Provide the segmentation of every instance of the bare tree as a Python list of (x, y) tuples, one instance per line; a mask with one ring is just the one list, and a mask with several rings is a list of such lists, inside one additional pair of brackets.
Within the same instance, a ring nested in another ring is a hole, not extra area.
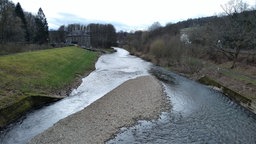
[(0, 43), (13, 42), (17, 42), (24, 41), (24, 37), (25, 35), (24, 31), (21, 26), (22, 26), (22, 22), (21, 19), (15, 16), (15, 10), (14, 12), (15, 6), (15, 5), (7, 0), (0, 0), (0, 41), (1, 39)]
[(245, 2), (242, 0), (230, 0), (229, 2), (223, 5), (221, 5), (221, 6), (223, 10), (227, 15), (231, 15), (235, 14), (240, 13), (249, 9), (249, 4)]
[(241, 49), (246, 48), (248, 47), (253, 34), (253, 23), (250, 18), (249, 19), (246, 15), (246, 11), (248, 10), (249, 6), (246, 2), (243, 2), (243, 0), (232, 0), (227, 3), (226, 4), (221, 6), (223, 10), (227, 16), (223, 18), (223, 23), (221, 26), (219, 38), (221, 42), (221, 47), (219, 47), (222, 52), (227, 56), (233, 60), (233, 62), (231, 68), (234, 68), (238, 58), (239, 52), (240, 54)]
[(161, 27), (161, 24), (158, 22), (154, 22), (148, 29), (149, 31), (153, 31)]

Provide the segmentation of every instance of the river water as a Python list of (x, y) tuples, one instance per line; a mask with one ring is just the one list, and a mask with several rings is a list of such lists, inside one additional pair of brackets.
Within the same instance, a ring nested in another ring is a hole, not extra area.
[(139, 121), (137, 125), (129, 128), (122, 128), (120, 133), (113, 139), (107, 142), (108, 144), (117, 143), (121, 144), (140, 143), (152, 143), (157, 144), (168, 143), (175, 144), (194, 143), (192, 144), (210, 143), (214, 144), (219, 143), (237, 143), (256, 144), (256, 120), (255, 115), (235, 103), (219, 92), (213, 89), (200, 84), (160, 68), (153, 68), (152, 73), (156, 73), (169, 78), (172, 82), (163, 83), (167, 95), (170, 101), (170, 110), (166, 112), (163, 112), (158, 120), (148, 121)]
[(96, 70), (91, 73), (91, 74), (84, 78), (82, 84), (76, 89), (72, 92), (70, 96), (49, 106), (46, 106), (41, 109), (32, 112), (28, 114), (21, 120), (15, 124), (5, 131), (1, 132), (0, 139), (0, 144), (21, 144), (25, 143), (38, 134), (42, 132), (51, 126), (58, 121), (70, 115), (83, 109), (115, 88), (124, 82), (130, 79), (149, 74), (148, 71), (151, 65), (150, 63), (146, 62), (139, 58), (130, 55), (127, 51), (122, 49), (116, 48), (117, 52), (112, 54), (108, 54), (101, 56), (98, 60), (96, 64)]
[(129, 79), (135, 78), (139, 76), (149, 75), (149, 68), (154, 76), (156, 74), (167, 78), (172, 82), (162, 82), (164, 86), (166, 94), (170, 100), (170, 110), (162, 113), (159, 119), (151, 121), (139, 121), (135, 126), (128, 128), (122, 128), (119, 134), (113, 139), (107, 142), (108, 143), (195, 143), (256, 143), (256, 121), (255, 116), (227, 98), (221, 93), (210, 88), (170, 72), (158, 67), (153, 67), (151, 64), (131, 55), (126, 51), (118, 48), (116, 53), (101, 56), (96, 64), (96, 70), (84, 79), (82, 84), (68, 97), (51, 105), (35, 111), (25, 116), (23, 120), (15, 124), (5, 131), (1, 133), (0, 139), (0, 143), (7, 144), (20, 144), (25, 143), (36, 135), (42, 132), (51, 126), (59, 120), (82, 109), (101, 97), (105, 94), (124, 82)]

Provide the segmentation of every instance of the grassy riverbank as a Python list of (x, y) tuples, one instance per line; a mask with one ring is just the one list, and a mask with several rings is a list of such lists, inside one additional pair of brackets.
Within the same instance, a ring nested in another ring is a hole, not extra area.
[(2, 56), (0, 58), (0, 109), (3, 109), (11, 105), (16, 103), (21, 100), (31, 96), (56, 96), (61, 95), (61, 92), (66, 90), (77, 81), (76, 78), (82, 76), (91, 71), (95, 68), (95, 63), (98, 57), (98, 53), (85, 50), (80, 48), (74, 47), (67, 47), (65, 48), (60, 48), (45, 50), (30, 52), (21, 53), (12, 55)]
[[(168, 69), (176, 72), (189, 78), (194, 80), (198, 80), (204, 76), (211, 80), (213, 80), (221, 86), (218, 88), (224, 88), (224, 87), (229, 89), (233, 92), (240, 96), (240, 95), (246, 99), (248, 99), (251, 103), (245, 105), (250, 105), (247, 108), (256, 113), (256, 67), (252, 65), (246, 65), (237, 61), (237, 65), (234, 69), (230, 69), (231, 62), (227, 62), (219, 64), (213, 62), (209, 60), (201, 59), (193, 57), (181, 57), (179, 62), (170, 64), (166, 63), (164, 58), (159, 58), (158, 60), (153, 56), (149, 54), (142, 54), (138, 52), (132, 52), (132, 54), (136, 55), (155, 64), (159, 65)], [(206, 84), (213, 85), (210, 81)], [(224, 91), (222, 91), (228, 95), (231, 95)]]

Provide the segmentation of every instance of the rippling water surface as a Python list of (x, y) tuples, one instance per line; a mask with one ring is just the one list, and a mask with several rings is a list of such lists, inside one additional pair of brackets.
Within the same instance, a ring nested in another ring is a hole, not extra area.
[[(163, 113), (158, 120), (150, 121), (139, 121), (137, 125), (129, 128), (122, 128), (120, 133), (113, 139), (107, 142), (108, 143), (159, 143), (172, 143), (176, 144), (191, 143), (256, 143), (256, 122), (255, 115), (253, 115), (224, 96), (219, 92), (190, 80), (184, 78), (160, 68), (154, 68), (152, 73), (166, 77), (174, 82), (163, 83), (166, 92), (170, 100), (170, 110)], [(96, 70), (84, 79), (82, 84), (68, 97), (51, 105), (27, 114), (23, 119), (6, 130), (0, 133), (0, 144), (21, 144), (25, 143), (36, 135), (44, 131), (58, 121), (76, 112), (81, 110), (113, 89), (127, 80), (148, 74), (151, 64), (131, 55), (126, 51), (118, 48), (116, 53), (101, 56), (96, 64)]]
[(131, 55), (125, 50), (116, 48), (117, 52), (112, 54), (108, 54), (101, 56), (98, 60), (96, 64), (96, 70), (91, 73), (90, 75), (83, 79), (82, 83), (77, 89), (72, 92), (70, 96), (62, 100), (51, 105), (35, 111), (26, 115), (24, 119), (15, 124), (8, 129), (0, 133), (0, 144), (21, 144), (25, 143), (38, 134), (50, 127), (59, 120), (64, 118), (72, 114), (81, 110), (86, 107), (90, 104), (118, 86), (124, 82), (130, 79), (135, 78), (139, 76), (148, 75), (148, 70), (151, 64)]
[(255, 116), (235, 103), (231, 101), (219, 92), (187, 79), (165, 71), (170, 76), (174, 77), (174, 83), (163, 83), (167, 94), (170, 100), (170, 104), (171, 106), (170, 111), (162, 113), (159, 119), (150, 122), (148, 121), (139, 121), (138, 124), (130, 128), (122, 128), (121, 132), (113, 139), (107, 142), (108, 144), (117, 143), (155, 143), (170, 143), (174, 144), (195, 143), (239, 143), (256, 144), (256, 121)]

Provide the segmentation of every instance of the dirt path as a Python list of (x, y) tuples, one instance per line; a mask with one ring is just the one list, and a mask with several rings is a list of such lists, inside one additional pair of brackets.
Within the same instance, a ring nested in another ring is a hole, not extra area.
[(43, 144), (50, 143), (54, 144), (61, 143), (82, 143), (103, 143), (113, 136), (114, 134), (118, 132), (121, 127), (128, 126), (136, 123), (137, 119), (153, 119), (158, 117), (161, 112), (165, 109), (167, 105), (162, 86), (156, 79), (150, 76), (144, 76), (136, 79), (130, 80), (126, 82), (109, 93), (89, 106), (83, 110), (64, 119), (60, 121), (52, 127), (47, 130), (41, 134), (32, 139), (30, 143)]

